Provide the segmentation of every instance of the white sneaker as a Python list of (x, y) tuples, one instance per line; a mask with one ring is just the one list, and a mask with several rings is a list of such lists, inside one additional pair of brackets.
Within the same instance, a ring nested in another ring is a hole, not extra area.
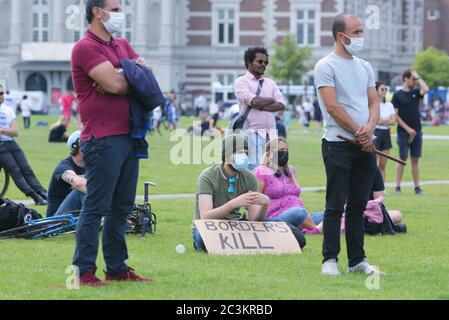
[(320, 274), (327, 276), (340, 276), (341, 274), (339, 270), (338, 269), (338, 264), (336, 260), (335, 259), (331, 259), (323, 263), (322, 268), (322, 273)]
[(371, 274), (385, 275), (387, 275), (386, 274), (380, 271), (377, 267), (371, 265), (366, 261), (364, 261), (351, 268), (350, 267), (348, 273), (363, 273), (373, 275)]

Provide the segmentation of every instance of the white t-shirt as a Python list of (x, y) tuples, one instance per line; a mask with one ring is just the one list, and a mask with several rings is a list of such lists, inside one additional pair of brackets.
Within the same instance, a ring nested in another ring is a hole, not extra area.
[[(380, 120), (390, 120), (392, 116), (392, 115), (396, 114), (396, 112), (392, 103), (388, 102), (384, 103), (380, 103)], [(389, 129), (389, 126), (387, 126), (377, 125), (376, 128), (385, 130)]]
[(305, 102), (304, 104), (303, 102), (303, 108), (304, 112), (308, 113), (312, 113), (314, 109), (313, 106), (313, 104), (309, 102)]
[(153, 110), (153, 118), (155, 121), (159, 121), (162, 117), (162, 111), (160, 107), (157, 107), (157, 108)]
[[(16, 119), (16, 115), (12, 108), (10, 107), (5, 105), (1, 105), (0, 108), (0, 128), (5, 129), (10, 129), (13, 120)], [(0, 141), (12, 141), (15, 140), (11, 137), (4, 135), (0, 135)]]
[(23, 100), (20, 104), (22, 112), (22, 116), (25, 117), (30, 117), (31, 115), (31, 105), (29, 101), (27, 100)]

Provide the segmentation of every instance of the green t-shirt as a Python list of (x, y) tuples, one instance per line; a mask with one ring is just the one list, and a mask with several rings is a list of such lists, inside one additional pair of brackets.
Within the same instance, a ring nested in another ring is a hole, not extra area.
[[(258, 192), (258, 183), (256, 178), (253, 173), (247, 170), (237, 173), (234, 193), (228, 193), (230, 185), (229, 180), (225, 173), (222, 165), (215, 165), (203, 171), (199, 178), (196, 193), (196, 212), (193, 220), (200, 220), (199, 199), (199, 195), (212, 195), (213, 199), (213, 208), (217, 208), (222, 206), (232, 200), (251, 191), (254, 192)], [(241, 218), (240, 207), (229, 214), (225, 219), (230, 220), (238, 220)]]

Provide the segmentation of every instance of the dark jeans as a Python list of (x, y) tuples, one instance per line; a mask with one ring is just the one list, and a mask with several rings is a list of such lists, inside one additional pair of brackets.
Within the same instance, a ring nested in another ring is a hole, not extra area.
[(127, 248), (125, 238), (128, 214), (132, 211), (135, 201), (139, 167), (139, 162), (135, 155), (134, 141), (127, 135), (120, 135), (97, 140), (93, 138), (88, 143), (82, 142), (81, 146), (86, 166), (87, 186), (87, 195), (82, 209), (77, 227), (76, 248), (72, 264), (79, 268), (81, 274), (96, 268), (96, 260), (98, 253), (98, 244), (101, 219), (104, 218), (102, 246), (108, 274), (114, 275), (126, 271), (128, 267), (125, 262), (128, 258)]
[(0, 142), (0, 164), (10, 175), (19, 189), (27, 196), (29, 196), (34, 193), (45, 192), (45, 188), (40, 183), (36, 177), (25, 156), (19, 145), (14, 141), (6, 141), (4, 142)]
[(54, 215), (56, 216), (60, 216), (68, 213), (76, 211), (80, 211), (82, 208), (86, 198), (85, 194), (77, 190), (72, 190), (72, 191), (61, 204)]
[(29, 129), (31, 125), (31, 118), (29, 117), (23, 117), (24, 127), (25, 129)]
[(327, 180), (326, 208), (323, 229), (324, 238), (323, 245), (323, 250), (324, 262), (335, 258), (338, 262), (338, 256), (340, 252), (340, 221), (346, 205), (345, 231), (347, 246), (347, 251), (349, 262), (349, 267), (355, 266), (366, 258), (364, 250), (364, 228), (363, 213), (367, 204), (373, 183), (376, 165), (376, 158), (374, 154), (369, 154), (362, 151), (359, 147), (349, 144), (341, 142), (328, 142), (323, 139), (322, 148), (323, 157), (326, 169)]

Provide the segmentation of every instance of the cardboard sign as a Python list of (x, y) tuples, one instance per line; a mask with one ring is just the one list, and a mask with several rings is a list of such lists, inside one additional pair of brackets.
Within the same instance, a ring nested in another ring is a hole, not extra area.
[(203, 240), (209, 254), (214, 255), (240, 255), (263, 254), (287, 254), (285, 253), (295, 254), (302, 253), (297, 241), (287, 224), (283, 222), (262, 222), (215, 220), (195, 220), (194, 222)]

